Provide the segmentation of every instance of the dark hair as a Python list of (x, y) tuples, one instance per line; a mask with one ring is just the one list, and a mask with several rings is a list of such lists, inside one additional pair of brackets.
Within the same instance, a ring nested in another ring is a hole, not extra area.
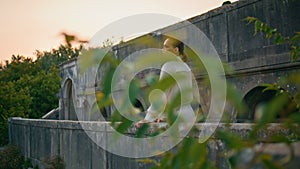
[(187, 57), (184, 52), (184, 43), (176, 39), (171, 37), (167, 37), (167, 39), (170, 39), (172, 43), (173, 47), (178, 48), (179, 55), (180, 55), (182, 60), (185, 62), (187, 61)]

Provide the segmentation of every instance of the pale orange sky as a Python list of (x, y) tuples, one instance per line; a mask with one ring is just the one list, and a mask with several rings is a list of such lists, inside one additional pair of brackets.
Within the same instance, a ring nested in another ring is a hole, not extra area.
[[(63, 38), (59, 33), (64, 32), (77, 35), (83, 39), (89, 39), (99, 30), (105, 26), (121, 18), (135, 14), (150, 13), (157, 13), (171, 15), (179, 18), (186, 19), (206, 12), (220, 6), (225, 0), (0, 0), (0, 19), (1, 23), (0, 32), (0, 61), (10, 59), (12, 54), (33, 57), (35, 50), (47, 51), (57, 46), (62, 42)], [(122, 35), (126, 37), (131, 35)]]

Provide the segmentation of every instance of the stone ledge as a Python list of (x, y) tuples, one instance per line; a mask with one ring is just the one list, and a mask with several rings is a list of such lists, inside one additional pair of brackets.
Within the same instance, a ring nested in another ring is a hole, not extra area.
[[(19, 118), (9, 118), (9, 123), (14, 124), (27, 126), (49, 128), (65, 129), (74, 130), (82, 130), (94, 132), (104, 132), (111, 133), (115, 131), (111, 126), (109, 122), (85, 121), (56, 120), (33, 119)], [(189, 134), (194, 137), (198, 137), (204, 126), (208, 130), (217, 130), (216, 129), (228, 130), (238, 135), (244, 139), (247, 139), (252, 129), (255, 125), (254, 123), (195, 123), (195, 130)], [(286, 128), (280, 123), (269, 123), (268, 125), (258, 132), (258, 136), (257, 141), (260, 142), (268, 142), (268, 138), (275, 135), (282, 134), (280, 135), (291, 136), (293, 134), (291, 130)], [(167, 129), (167, 123), (150, 123), (148, 131), (145, 135), (148, 136), (158, 131)], [(127, 130), (126, 134), (131, 135), (135, 135), (137, 131), (136, 127), (133, 126)], [(211, 138), (218, 139), (214, 131)], [(295, 127), (299, 127), (297, 124)]]

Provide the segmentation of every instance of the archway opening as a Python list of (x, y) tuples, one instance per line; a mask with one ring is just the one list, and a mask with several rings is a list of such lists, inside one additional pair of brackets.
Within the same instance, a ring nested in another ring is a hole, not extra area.
[(64, 108), (65, 110), (65, 119), (68, 120), (76, 120), (76, 121), (78, 120), (75, 109), (74, 100), (74, 90), (73, 85), (71, 80), (68, 80), (66, 83), (66, 92)]
[[(264, 117), (264, 113), (270, 113), (275, 116), (275, 121), (271, 121), (273, 122), (277, 122), (285, 118), (290, 114), (297, 111), (297, 105), (295, 101), (291, 96), (288, 91), (282, 88), (278, 87), (270, 88), (269, 89), (267, 85), (262, 85), (255, 87), (252, 89), (244, 96), (243, 101), (244, 102), (246, 106), (246, 110), (243, 112), (239, 112), (237, 115), (237, 122), (253, 122), (258, 121), (262, 118)], [(270, 108), (266, 109), (266, 105)], [(271, 105), (272, 109), (270, 109)]]

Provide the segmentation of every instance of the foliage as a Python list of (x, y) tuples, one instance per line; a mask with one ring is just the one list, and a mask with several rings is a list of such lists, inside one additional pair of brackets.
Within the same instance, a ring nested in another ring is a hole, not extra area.
[(188, 137), (183, 140), (176, 148), (176, 150), (171, 151), (164, 154), (164, 158), (155, 166), (151, 169), (183, 169), (181, 168), (190, 169), (211, 169), (215, 168), (212, 164), (208, 159), (208, 147), (205, 145), (208, 143), (199, 143), (197, 139), (192, 138)]
[[(294, 141), (299, 141), (300, 135), (299, 125), (300, 119), (300, 103), (299, 90), (293, 95), (276, 84), (264, 84), (266, 88), (264, 91), (271, 90), (276, 90), (276, 96), (264, 106), (263, 115), (253, 126), (253, 128), (246, 138), (234, 133), (230, 130), (226, 129), (218, 129), (216, 135), (225, 145), (226, 149), (217, 153), (219, 157), (225, 156), (230, 164), (230, 168), (267, 168), (274, 169), (285, 168), (293, 159), (293, 149), (291, 145)], [(207, 168), (218, 167), (218, 165), (214, 165), (202, 163), (200, 166), (194, 166), (195, 163), (200, 163), (202, 158), (209, 162), (209, 158), (205, 152), (208, 151), (204, 148), (209, 147), (209, 141), (216, 141), (215, 138), (210, 138), (207, 142), (202, 144), (202, 148), (195, 146), (196, 143), (192, 141), (188, 144), (186, 144), (186, 139), (177, 147), (176, 151), (166, 152), (158, 165), (155, 161), (155, 166), (152, 168), (189, 168), (191, 165), (194, 168)], [(288, 136), (281, 133), (275, 134), (266, 138), (265, 142), (276, 143), (282, 143), (286, 144), (290, 151), (290, 154), (283, 158), (279, 158), (262, 150), (257, 150), (257, 146), (263, 142), (261, 139), (260, 133), (268, 128), (269, 124), (273, 122), (279, 117), (283, 128), (290, 131), (289, 132)], [(273, 36), (276, 45), (285, 43), (291, 46), (291, 55), (294, 61), (299, 58), (299, 46), (300, 34), (298, 31), (292, 38), (284, 37), (275, 29), (270, 28), (270, 27), (256, 18), (248, 17), (245, 19), (250, 23), (254, 22), (255, 26), (255, 35), (258, 31), (266, 33), (266, 38), (269, 39)], [(245, 109), (243, 105), (236, 104), (239, 102), (238, 92), (228, 83), (228, 101), (231, 101), (238, 111), (244, 111)], [(283, 84), (293, 85), (298, 89), (300, 89), (299, 75), (295, 74), (291, 74), (289, 77), (282, 80)], [(191, 160), (195, 155), (198, 159)], [(186, 155), (181, 154), (184, 150)], [(194, 153), (189, 153), (194, 150)], [(186, 161), (185, 165), (182, 164)], [(202, 153), (201, 155), (196, 153)]]
[(8, 143), (7, 121), (9, 117), (41, 118), (45, 114), (53, 109), (58, 107), (58, 99), (57, 95), (60, 88), (60, 78), (58, 65), (63, 62), (78, 56), (81, 46), (78, 48), (74, 48), (67, 46), (61, 45), (56, 49), (52, 49), (50, 52), (46, 51), (42, 52), (38, 51), (36, 53), (37, 60), (33, 61), (33, 59), (18, 55), (13, 55), (10, 62), (7, 61), (5, 65), (1, 65), (0, 76), (0, 125), (1, 123), (0, 132), (0, 145), (4, 145)]
[(45, 169), (65, 169), (65, 164), (63, 159), (59, 156), (52, 156), (48, 158), (47, 157), (44, 161), (43, 159), (43, 163), (45, 164)]
[(30, 158), (26, 158), (24, 162), (23, 167), (25, 169), (32, 168), (33, 166)]
[(266, 38), (269, 39), (273, 37), (274, 41), (275, 44), (277, 45), (281, 44), (285, 44), (289, 45), (291, 49), (290, 52), (293, 61), (296, 61), (300, 56), (300, 32), (296, 32), (294, 36), (292, 37), (284, 37), (281, 33), (280, 34), (276, 28), (272, 28), (268, 25), (257, 18), (248, 16), (250, 17), (245, 17), (247, 18), (243, 19), (249, 23), (247, 24), (254, 23), (254, 31), (255, 31), (254, 35), (256, 35), (258, 31), (266, 34)]
[[(293, 111), (283, 115), (282, 124), (285, 128), (289, 130), (291, 137), (287, 137), (281, 134), (266, 139), (265, 142), (278, 142), (286, 144), (290, 147), (293, 142), (299, 141), (300, 135), (299, 127), (300, 121), (300, 99), (299, 90), (294, 96), (285, 91), (280, 90), (280, 86), (271, 84), (266, 84), (266, 90), (270, 90), (277, 89), (276, 97), (266, 104), (262, 118), (255, 124), (253, 129), (245, 139), (227, 129), (217, 130), (216, 135), (219, 140), (212, 138), (203, 143), (199, 143), (198, 140), (191, 136), (187, 137), (174, 149), (168, 152), (164, 153), (158, 161), (154, 160), (144, 159), (145, 161), (154, 163), (153, 169), (164, 168), (204, 168), (218, 168), (218, 164), (213, 163), (210, 159), (209, 152), (209, 143), (217, 140), (225, 144), (225, 149), (218, 152), (217, 156), (227, 158), (231, 168), (283, 168), (291, 159), (278, 160), (271, 155), (262, 151), (256, 151), (256, 146), (262, 142), (259, 138), (259, 133), (268, 127), (270, 122), (272, 122), (281, 111), (288, 97), (294, 97), (295, 108)], [(38, 59), (36, 61), (20, 56), (12, 56), (12, 62), (1, 66), (0, 77), (0, 117), (3, 123), (0, 134), (4, 134), (7, 129), (6, 121), (8, 117), (15, 116), (37, 118), (46, 112), (56, 107), (58, 102), (55, 96), (59, 88), (59, 78), (57, 65), (63, 61), (76, 57), (79, 53), (79, 49), (75, 49), (71, 48), (70, 41), (74, 41), (75, 37), (68, 37), (67, 42), (68, 46), (60, 46), (59, 49), (54, 49), (50, 52), (37, 52)], [(299, 58), (299, 43), (300, 35), (298, 31), (292, 38), (282, 36), (277, 30), (270, 27), (256, 18), (248, 17), (244, 20), (255, 24), (255, 33), (260, 32), (266, 33), (266, 38), (274, 38), (275, 44), (281, 44), (285, 43), (291, 46), (291, 55), (294, 61)], [(103, 94), (97, 101), (100, 109), (113, 104), (111, 96), (111, 83), (114, 72), (119, 63), (110, 52), (104, 58), (101, 64), (105, 65), (104, 76), (102, 83)], [(116, 128), (118, 132), (125, 133), (135, 123), (122, 116), (119, 112), (115, 111), (112, 116), (112, 125)], [(240, 96), (233, 86), (228, 85), (228, 100), (236, 107), (238, 111), (244, 111), (244, 106), (239, 104)], [(55, 168), (60, 169), (65, 168), (64, 161), (60, 157), (56, 156), (43, 160), (49, 169)], [(101, 52), (96, 49), (92, 49), (87, 51), (83, 51), (85, 56), (91, 56), (91, 58), (86, 57), (83, 69), (87, 69), (94, 62), (93, 57)], [(173, 84), (172, 79), (166, 79), (152, 83), (150, 88), (145, 90), (151, 91), (154, 88), (166, 89)], [(130, 101), (133, 102), (134, 98), (140, 91), (138, 84), (140, 84), (139, 80), (135, 79), (130, 92)], [(177, 104), (176, 99), (174, 104), (168, 105), (167, 110), (169, 118), (167, 122), (171, 125), (176, 117), (172, 116), (172, 110), (176, 108)], [(292, 75), (285, 80), (289, 84), (293, 83), (300, 88), (300, 83), (298, 75)], [(137, 132), (137, 137), (142, 137), (147, 133), (148, 125), (143, 125)], [(105, 45), (109, 46), (113, 44), (106, 40)], [(2, 144), (6, 140), (1, 140)]]
[(20, 150), (17, 146), (9, 144), (9, 145), (4, 146), (3, 149), (0, 150), (0, 168), (3, 169), (27, 169), (31, 168), (38, 169), (38, 167), (36, 164), (33, 168), (32, 162), (30, 158), (26, 158), (24, 161), (24, 158)]
[[(288, 91), (282, 90), (280, 86), (275, 84), (265, 84), (265, 91), (270, 90), (276, 90), (276, 94), (274, 98), (267, 103), (263, 112), (263, 116), (255, 123), (253, 123), (253, 127), (245, 137), (232, 132), (229, 128), (231, 124), (228, 124), (228, 128), (220, 129), (216, 132), (215, 136), (205, 142), (200, 144), (197, 139), (191, 136), (186, 138), (172, 150), (161, 155), (159, 160), (149, 159), (140, 159), (140, 161), (147, 163), (153, 163), (153, 169), (164, 168), (218, 168), (220, 164), (214, 163), (209, 154), (210, 142), (222, 142), (223, 146), (223, 150), (217, 151), (217, 158), (225, 158), (230, 168), (284, 168), (293, 158), (292, 143), (300, 140), (300, 131), (299, 127), (300, 121), (300, 100), (299, 91), (294, 94), (289, 93)], [(250, 23), (255, 22), (255, 34), (259, 31), (266, 33), (266, 38), (274, 38), (275, 44), (281, 44), (285, 43), (291, 46), (291, 55), (294, 61), (299, 58), (299, 32), (292, 38), (282, 36), (277, 30), (272, 28), (253, 17), (249, 17), (245, 19)], [(103, 88), (104, 97), (97, 101), (100, 108), (114, 104), (111, 100), (111, 82), (112, 76), (118, 61), (112, 62), (107, 59), (101, 62), (101, 64), (106, 63), (110, 65), (108, 71), (104, 73)], [(291, 155), (285, 158), (276, 158), (273, 154), (267, 153), (257, 147), (265, 143), (285, 143), (291, 151)], [(112, 124), (118, 132), (126, 134), (129, 128), (133, 126), (134, 122), (124, 117), (117, 111), (112, 114)], [(235, 89), (233, 85), (228, 84), (228, 100), (239, 111), (245, 111), (245, 106), (241, 101), (240, 93)], [(280, 117), (281, 127), (290, 132), (286, 135), (280, 132), (266, 138), (262, 139), (260, 134), (268, 128), (278, 117)], [(172, 79), (165, 79), (151, 84), (150, 88), (144, 88), (146, 92), (156, 88), (164, 89), (172, 85)], [(299, 75), (294, 74), (288, 77), (284, 83), (295, 86), (299, 89), (300, 87)], [(145, 125), (137, 130), (136, 137), (142, 137), (149, 136), (147, 132), (149, 125)], [(167, 106), (168, 118), (167, 123), (172, 124), (173, 118), (171, 109), (176, 108), (176, 104)], [(134, 97), (140, 92), (140, 88), (136, 86), (137, 82), (132, 87), (128, 94)], [(284, 107), (288, 102), (292, 107), (291, 109)], [(193, 63), (198, 67), (202, 63)], [(134, 81), (139, 81), (139, 79), (134, 79)], [(290, 110), (284, 112), (281, 110)], [(88, 67), (88, 63), (84, 66)]]
[(3, 150), (0, 150), (0, 168), (3, 169), (22, 169), (24, 161), (24, 157), (22, 155), (20, 151), (17, 146), (12, 145), (8, 145), (4, 147)]
[[(269, 101), (265, 106), (261, 118), (254, 124), (252, 129), (246, 138), (233, 132), (228, 129), (218, 129), (216, 133), (217, 137), (225, 144), (226, 149), (223, 151), (219, 151), (217, 156), (220, 157), (224, 156), (228, 161), (230, 165), (230, 168), (265, 168), (275, 169), (284, 168), (293, 160), (293, 152), (292, 143), (300, 140), (300, 131), (299, 127), (300, 123), (300, 101), (299, 92), (300, 86), (299, 75), (295, 74), (292, 74), (286, 78), (282, 78), (281, 85), (294, 85), (298, 90), (293, 94), (289, 93), (289, 91), (282, 89), (278, 84), (264, 84), (266, 88), (264, 91), (271, 90), (275, 90), (276, 94), (274, 98)], [(189, 168), (191, 165), (194, 168), (207, 168), (220, 167), (216, 164), (204, 163), (198, 166), (194, 166), (195, 163), (200, 163), (201, 159), (208, 161), (209, 156), (205, 153), (210, 141), (216, 141), (216, 138), (210, 138), (207, 142), (202, 144), (202, 148), (195, 146), (198, 144), (192, 141), (188, 144), (186, 144), (186, 139), (177, 147), (176, 151), (171, 151), (164, 154), (160, 162), (153, 167), (154, 168)], [(270, 27), (256, 18), (252, 17), (248, 17), (244, 19), (250, 23), (254, 22), (255, 26), (255, 35), (258, 31), (266, 33), (266, 38), (269, 39), (273, 36), (276, 45), (286, 43), (291, 47), (291, 56), (295, 62), (299, 57), (299, 47), (300, 33), (298, 32), (291, 38), (282, 36), (277, 30)], [(262, 148), (257, 150), (257, 146), (264, 142), (277, 143), (282, 143), (286, 144), (291, 153), (286, 156), (279, 158), (271, 154), (264, 152)], [(289, 131), (289, 135), (284, 135), (280, 132), (268, 137), (263, 141), (260, 134), (261, 132), (266, 131), (270, 123), (274, 122), (276, 118), (280, 118), (282, 128)], [(232, 105), (236, 107), (238, 111), (245, 111), (245, 106), (240, 103), (239, 93), (234, 89), (232, 85), (228, 84), (228, 101), (232, 102)], [(190, 161), (195, 155), (199, 158)], [(184, 156), (181, 152), (186, 151)], [(186, 162), (184, 166), (182, 160)], [(194, 150), (194, 153), (189, 153)], [(196, 153), (202, 153), (201, 155)]]
[(55, 65), (57, 66), (67, 60), (77, 57), (82, 48), (82, 46), (81, 46), (78, 48), (72, 48), (67, 46), (61, 45), (57, 48), (59, 49), (53, 49), (50, 51), (44, 51), (42, 52), (38, 50), (36, 52), (37, 59), (40, 65), (40, 67), (42, 70), (49, 71), (53, 65)]

